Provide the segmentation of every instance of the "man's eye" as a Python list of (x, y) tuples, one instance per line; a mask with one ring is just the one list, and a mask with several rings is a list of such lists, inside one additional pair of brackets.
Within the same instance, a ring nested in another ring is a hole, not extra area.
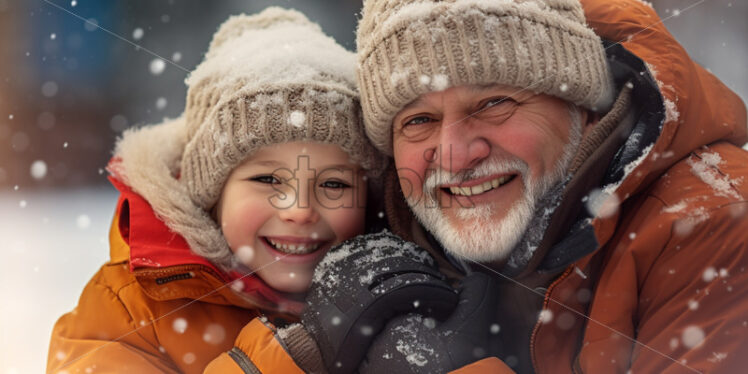
[(500, 97), (496, 98), (493, 98), (488, 100), (484, 102), (480, 109), (485, 109), (496, 106), (502, 104), (514, 104), (517, 102), (512, 99), (507, 97)]
[(343, 189), (352, 187), (348, 184), (344, 182), (340, 181), (330, 180), (331, 181), (326, 181), (320, 184), (320, 187), (327, 188), (338, 189)]
[(265, 184), (279, 184), (281, 183), (280, 179), (279, 179), (272, 175), (262, 175), (260, 176), (256, 176), (249, 179), (252, 181), (257, 182)]
[(428, 117), (424, 116), (419, 116), (411, 119), (403, 123), (403, 127), (409, 126), (412, 125), (418, 125), (428, 123), (432, 121), (432, 119)]

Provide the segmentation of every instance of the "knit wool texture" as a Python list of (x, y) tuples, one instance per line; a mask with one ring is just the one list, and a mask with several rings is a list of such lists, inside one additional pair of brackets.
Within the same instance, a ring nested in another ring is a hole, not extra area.
[(605, 112), (614, 100), (614, 87), (601, 40), (586, 24), (579, 0), (450, 0), (366, 0), (357, 32), (358, 74), (366, 133), (377, 148), (388, 155), (392, 155), (392, 120), (401, 109), (421, 95), (433, 91), (441, 91), (453, 86), (502, 84), (554, 96), (598, 112)]
[(296, 141), (308, 141), (338, 145), (351, 156), (351, 161), (369, 171), (382, 169), (382, 158), (364, 135), (355, 77), (355, 54), (346, 50), (321, 31), (320, 27), (296, 11), (272, 7), (254, 16), (233, 16), (223, 24), (215, 35), (204, 60), (186, 81), (189, 87), (185, 115), (188, 140), (181, 163), (181, 178), (186, 185), (191, 198), (202, 208), (209, 211), (217, 202), (224, 183), (231, 171), (255, 151), (263, 146)]

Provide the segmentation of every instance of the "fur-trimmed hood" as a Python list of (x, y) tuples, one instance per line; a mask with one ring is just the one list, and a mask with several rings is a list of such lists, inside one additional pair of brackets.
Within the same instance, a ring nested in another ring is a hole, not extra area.
[(231, 251), (216, 222), (209, 214), (190, 199), (186, 186), (179, 179), (179, 166), (187, 141), (187, 130), (183, 116), (160, 123), (140, 128), (127, 130), (116, 144), (114, 156), (107, 169), (113, 177), (127, 185), (149, 203), (156, 214), (170, 229), (184, 238), (193, 252), (207, 259), (225, 271), (229, 271), (237, 267), (237, 262)]

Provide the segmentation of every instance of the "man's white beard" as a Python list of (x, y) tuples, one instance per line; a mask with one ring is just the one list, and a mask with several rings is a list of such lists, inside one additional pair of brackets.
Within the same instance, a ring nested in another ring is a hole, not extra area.
[[(439, 170), (428, 175), (423, 185), (423, 199), (406, 196), (408, 204), (418, 220), (441, 244), (444, 249), (459, 258), (481, 262), (503, 261), (507, 258), (527, 229), (536, 209), (537, 201), (562, 179), (581, 141), (581, 118), (575, 108), (572, 112), (572, 124), (570, 132), (570, 141), (564, 147), (563, 152), (553, 171), (534, 180), (526, 163), (519, 159), (502, 160), (490, 159), (486, 160), (474, 169), (453, 173), (443, 170)], [(487, 205), (477, 205), (470, 207), (462, 207), (452, 199), (448, 204), (456, 204), (456, 219), (461, 221), (463, 227), (459, 230), (444, 213), (437, 200), (436, 192), (439, 185), (505, 173), (519, 173), (523, 184), (523, 196), (510, 207), (504, 218), (494, 221), (494, 210), (504, 208)]]

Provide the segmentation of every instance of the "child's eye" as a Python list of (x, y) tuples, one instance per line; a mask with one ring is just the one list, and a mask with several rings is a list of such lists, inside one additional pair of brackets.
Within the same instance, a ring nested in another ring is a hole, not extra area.
[(345, 182), (333, 180), (329, 180), (331, 181), (326, 181), (320, 184), (320, 187), (326, 188), (341, 189), (350, 188), (351, 186)]
[(253, 181), (265, 184), (279, 184), (281, 183), (280, 179), (279, 179), (272, 175), (259, 175), (261, 176), (256, 176), (249, 179)]

